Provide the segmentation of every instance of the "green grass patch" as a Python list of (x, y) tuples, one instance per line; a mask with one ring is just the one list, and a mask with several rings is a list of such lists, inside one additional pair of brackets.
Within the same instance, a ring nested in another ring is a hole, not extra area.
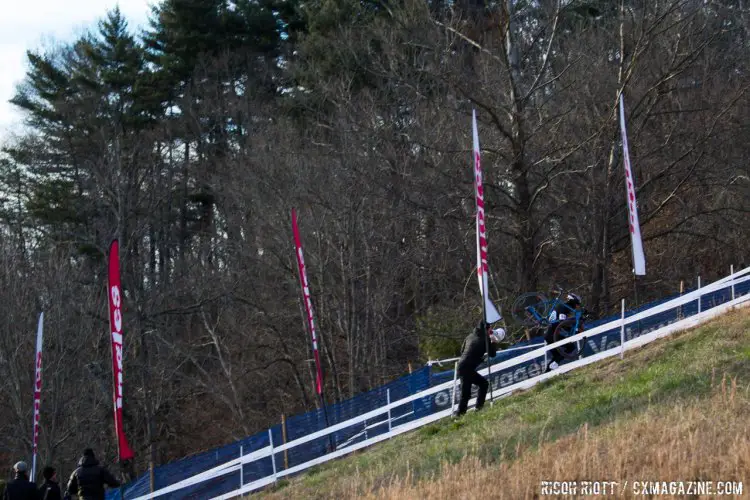
[(439, 473), (441, 464), (458, 462), (467, 456), (475, 456), (485, 463), (516, 459), (525, 450), (576, 432), (586, 423), (590, 429), (637, 416), (653, 406), (707, 397), (724, 374), (750, 379), (750, 314), (740, 311), (698, 329), (662, 340), (626, 354), (625, 360), (611, 359), (548, 380), (523, 393), (499, 401), (478, 413), (470, 412), (458, 421), (446, 419), (368, 449), (359, 454), (323, 465), (315, 472), (294, 479), (279, 494), (293, 498), (319, 498), (333, 495), (337, 479), (364, 472), (376, 483), (408, 475), (413, 482)]

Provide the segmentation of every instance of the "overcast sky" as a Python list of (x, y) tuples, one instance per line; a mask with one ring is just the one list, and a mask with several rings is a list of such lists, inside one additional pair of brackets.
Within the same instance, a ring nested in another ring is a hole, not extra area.
[(27, 50), (38, 50), (56, 43), (73, 41), (88, 29), (95, 29), (97, 22), (105, 16), (108, 11), (118, 5), (128, 21), (131, 32), (145, 28), (150, 11), (149, 5), (160, 3), (156, 0), (10, 0), (4, 2), (0, 16), (0, 146), (22, 121), (22, 116), (7, 101), (13, 97), (16, 85), (24, 79), (26, 66), (25, 55)]

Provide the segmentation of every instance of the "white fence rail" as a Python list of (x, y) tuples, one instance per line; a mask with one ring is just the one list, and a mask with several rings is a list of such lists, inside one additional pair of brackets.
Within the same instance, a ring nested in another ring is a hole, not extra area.
[[(452, 414), (454, 402), (449, 408), (419, 419), (401, 424), (395, 423), (406, 415), (391, 419), (391, 410), (443, 391), (455, 389), (454, 379), (399, 400), (390, 402), (379, 408), (281, 445), (274, 446), (271, 435), (269, 445), (176, 483), (132, 500), (144, 500), (154, 498), (242, 470), (242, 465), (269, 458), (273, 461), (273, 474), (246, 484), (231, 492), (215, 497), (216, 500), (233, 498), (261, 488), (282, 478), (439, 420)], [(621, 341), (618, 346), (562, 365), (558, 369), (499, 388), (493, 388), (494, 399), (505, 397), (516, 391), (529, 388), (545, 380), (612, 356), (622, 356), (625, 351), (631, 350), (678, 331), (696, 326), (733, 308), (750, 304), (750, 293), (735, 298), (735, 286), (750, 281), (750, 266), (711, 284), (628, 317), (624, 316), (624, 300), (622, 314), (620, 318), (555, 343), (544, 346), (502, 362), (492, 365), (493, 373), (522, 364), (528, 361), (545, 357), (547, 352), (567, 343), (613, 330), (619, 330)], [(276, 470), (275, 455), (328, 435), (364, 423), (366, 429), (387, 424), (390, 431), (342, 448), (304, 463), (282, 470)], [(688, 304), (697, 300), (701, 312), (668, 324), (659, 325), (656, 329), (628, 340), (625, 336), (625, 326)], [(705, 311), (700, 297), (731, 287), (732, 300)], [(371, 427), (365, 422), (385, 414), (386, 418)], [(487, 376), (488, 367), (478, 372)]]

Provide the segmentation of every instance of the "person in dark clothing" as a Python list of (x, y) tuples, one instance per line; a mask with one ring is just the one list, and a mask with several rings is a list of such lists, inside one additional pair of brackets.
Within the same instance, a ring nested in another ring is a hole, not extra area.
[(35, 484), (29, 480), (28, 473), (28, 468), (26, 462), (20, 461), (15, 464), (13, 468), (14, 475), (14, 479), (7, 484), (3, 496), (3, 500), (37, 500), (40, 498)]
[[(581, 308), (581, 299), (577, 294), (569, 293), (566, 298), (566, 302), (558, 304), (549, 315), (548, 320), (549, 323), (544, 338), (547, 345), (555, 342), (554, 337), (554, 331), (561, 322), (567, 319), (575, 316), (575, 311)], [(551, 358), (545, 369), (545, 373), (551, 370), (557, 369), (564, 358), (557, 348), (549, 351)]]
[[(476, 407), (477, 411), (481, 410), (484, 404), (489, 383), (486, 379), (477, 373), (477, 369), (484, 359), (485, 354), (489, 354), (489, 357), (494, 357), (497, 351), (497, 345), (505, 336), (505, 332), (502, 328), (494, 329), (482, 319), (473, 333), (467, 336), (463, 343), (457, 369), (457, 373), (461, 380), (461, 395), (458, 410), (458, 417), (466, 413), (473, 385), (478, 385), (478, 391)], [(487, 353), (487, 336), (489, 336), (489, 353)]]
[(66, 497), (73, 495), (77, 495), (80, 500), (105, 500), (105, 485), (112, 487), (119, 487), (120, 483), (105, 467), (101, 466), (95, 457), (93, 450), (87, 448), (79, 462), (79, 466), (71, 475), (66, 490)]
[(39, 498), (42, 500), (62, 500), (61, 490), (58, 483), (56, 471), (54, 467), (48, 466), (43, 469), (43, 476), (45, 481), (39, 489)]

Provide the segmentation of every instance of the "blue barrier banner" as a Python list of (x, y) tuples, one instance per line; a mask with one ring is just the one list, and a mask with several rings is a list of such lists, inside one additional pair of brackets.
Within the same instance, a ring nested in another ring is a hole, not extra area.
[[(158, 490), (240, 457), (240, 452), (248, 454), (269, 445), (268, 429), (239, 441), (166, 464), (154, 469), (154, 488)], [(332, 426), (386, 405), (389, 391), (391, 401), (395, 401), (430, 388), (430, 368), (425, 366), (408, 375), (365, 393), (327, 407)], [(239, 470), (174, 492), (159, 496), (158, 499), (171, 500), (186, 498), (207, 498), (223, 494), (238, 489), (241, 485), (269, 476), (274, 472), (271, 457), (243, 465), (242, 476)], [(333, 446), (341, 448), (387, 432), (387, 413), (361, 424), (332, 433)], [(275, 455), (277, 470), (284, 470), (286, 457), (289, 468), (325, 455), (330, 447), (328, 437), (323, 437), (293, 448)], [(323, 410), (318, 409), (286, 418), (287, 441), (292, 441), (326, 428)], [(399, 425), (428, 415), (432, 412), (429, 402), (419, 400), (396, 408), (391, 412), (392, 424)], [(149, 493), (149, 474), (145, 473), (122, 488), (124, 500), (135, 498)], [(270, 428), (275, 447), (283, 444), (283, 433), (280, 424)], [(121, 500), (119, 489), (107, 491), (106, 500)]]

